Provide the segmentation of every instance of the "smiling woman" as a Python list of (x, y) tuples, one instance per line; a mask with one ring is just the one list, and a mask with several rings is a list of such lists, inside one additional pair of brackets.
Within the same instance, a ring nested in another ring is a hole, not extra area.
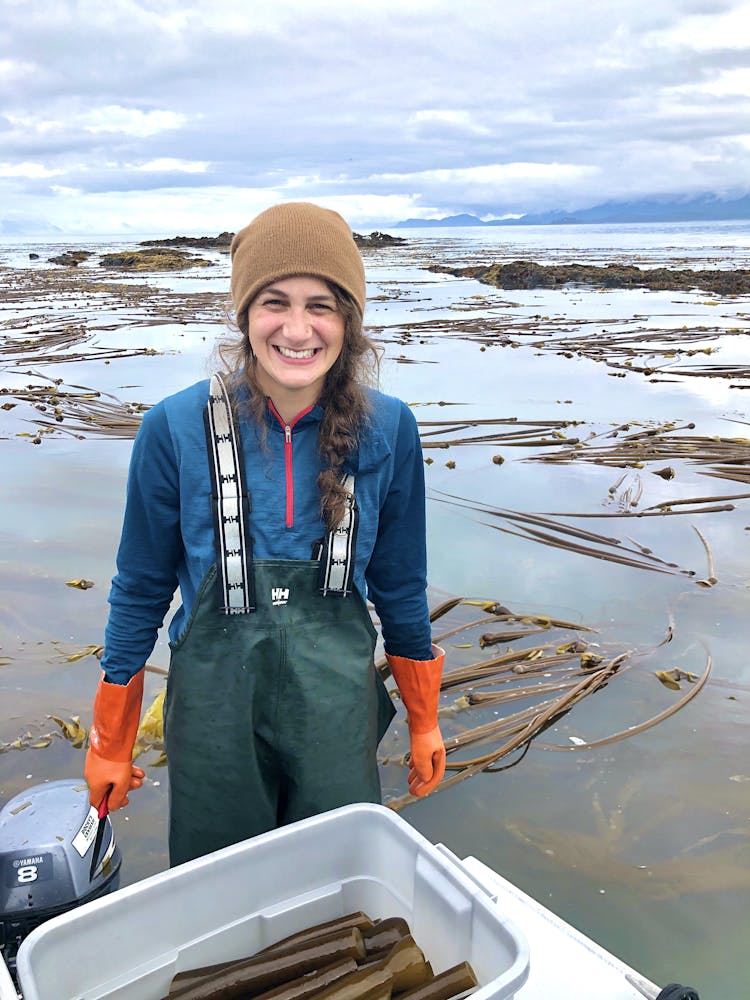
[(445, 750), (436, 718), (444, 652), (432, 643), (426, 596), (426, 556), (423, 465), (417, 423), (406, 405), (363, 384), (374, 345), (361, 333), (366, 289), (363, 263), (348, 225), (338, 214), (304, 202), (271, 207), (236, 235), (232, 243), (232, 292), (239, 337), (221, 352), (229, 369), (162, 401), (147, 412), (133, 447), (124, 522), (86, 765), (91, 801), (117, 810), (145, 776), (132, 762), (142, 697), (144, 666), (177, 586), (183, 603), (170, 623), (171, 659), (164, 717), (170, 784), (170, 862), (177, 864), (292, 821), (352, 802), (381, 800), (376, 750), (395, 711), (373, 661), (376, 635), (365, 601), (370, 597), (380, 618), (388, 662), (408, 712), (411, 749), (410, 792), (421, 797), (433, 790), (445, 771)]
[(334, 291), (319, 278), (300, 276), (277, 281), (263, 290), (252, 303), (247, 312), (248, 337), (256, 362), (257, 380), (265, 394), (273, 399), (276, 408), (286, 423), (315, 402), (321, 393), (326, 375), (341, 354), (344, 337), (344, 322)]

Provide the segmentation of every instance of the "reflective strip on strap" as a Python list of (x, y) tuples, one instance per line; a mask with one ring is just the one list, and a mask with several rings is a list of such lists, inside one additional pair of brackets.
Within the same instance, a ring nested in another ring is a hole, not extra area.
[(228, 392), (221, 376), (215, 373), (211, 378), (205, 418), (212, 481), (214, 489), (215, 538), (220, 591), (220, 612), (227, 615), (247, 613), (255, 609), (252, 569), (252, 555), (248, 532), (249, 500), (245, 491), (241, 468), (241, 443), (238, 429), (235, 424)]
[[(220, 612), (227, 615), (248, 613), (255, 610), (252, 540), (249, 534), (250, 499), (245, 489), (240, 433), (235, 421), (227, 388), (220, 374), (214, 374), (210, 379), (209, 398), (205, 413), (205, 421), (213, 489), (215, 540), (220, 592)], [(336, 528), (327, 533), (323, 541), (319, 575), (319, 587), (323, 595), (346, 596), (351, 593), (359, 513), (354, 493), (355, 476), (345, 475), (341, 482), (348, 494), (344, 515)]]
[(321, 558), (320, 589), (324, 596), (331, 594), (345, 596), (352, 592), (352, 582), (354, 559), (359, 513), (354, 493), (354, 476), (346, 475), (341, 481), (348, 494), (345, 512), (336, 529), (328, 532), (324, 541)]

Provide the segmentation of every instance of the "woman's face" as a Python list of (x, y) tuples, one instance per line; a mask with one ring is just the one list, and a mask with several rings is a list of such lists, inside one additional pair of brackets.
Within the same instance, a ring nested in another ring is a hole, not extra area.
[(267, 286), (255, 297), (248, 310), (248, 336), (256, 361), (256, 377), (263, 391), (270, 397), (281, 416), (288, 421), (315, 402), (321, 393), (326, 375), (341, 353), (344, 338), (345, 322), (333, 292), (323, 280), (310, 276), (298, 276), (275, 281)]

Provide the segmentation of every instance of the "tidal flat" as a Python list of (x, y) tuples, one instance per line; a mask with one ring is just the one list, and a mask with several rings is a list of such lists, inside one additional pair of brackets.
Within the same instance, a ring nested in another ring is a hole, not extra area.
[[(542, 266), (584, 265), (714, 271), (750, 268), (750, 223), (712, 225), (528, 227), (524, 230), (399, 230), (405, 244), (363, 247), (368, 279), (367, 329), (384, 351), (379, 386), (409, 401), (421, 426), (427, 486), (431, 607), (462, 597), (433, 623), (447, 653), (441, 720), (450, 750), (451, 783), (425, 802), (404, 802), (406, 733), (400, 713), (380, 747), (384, 798), (434, 842), (443, 842), (460, 857), (475, 855), (658, 983), (690, 982), (707, 997), (740, 996), (750, 977), (746, 944), (750, 925), (750, 766), (748, 752), (750, 565), (750, 295), (696, 288), (613, 288), (574, 284), (503, 289), (449, 271), (529, 261)], [(0, 801), (38, 782), (80, 774), (123, 506), (129, 449), (144, 408), (211, 372), (215, 342), (227, 335), (229, 264), (220, 248), (185, 248), (206, 263), (188, 270), (125, 272), (100, 263), (105, 255), (135, 253), (137, 239), (94, 238), (49, 242), (26, 240), (0, 246), (0, 446), (3, 456), (0, 580)], [(149, 780), (115, 821), (127, 883), (166, 867), (167, 778), (155, 732), (141, 759)], [(151, 656), (144, 709), (159, 695), (170, 657), (165, 638)], [(611, 673), (580, 700), (564, 703), (573, 687), (614, 662)], [(53, 255), (87, 251), (74, 266), (49, 262)]]

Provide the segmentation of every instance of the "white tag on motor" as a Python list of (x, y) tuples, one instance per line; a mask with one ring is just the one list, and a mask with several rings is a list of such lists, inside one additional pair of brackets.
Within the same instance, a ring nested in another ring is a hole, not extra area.
[(72, 841), (72, 845), (82, 859), (91, 846), (95, 839), (98, 823), (98, 810), (92, 805), (88, 814), (81, 827), (75, 836)]

